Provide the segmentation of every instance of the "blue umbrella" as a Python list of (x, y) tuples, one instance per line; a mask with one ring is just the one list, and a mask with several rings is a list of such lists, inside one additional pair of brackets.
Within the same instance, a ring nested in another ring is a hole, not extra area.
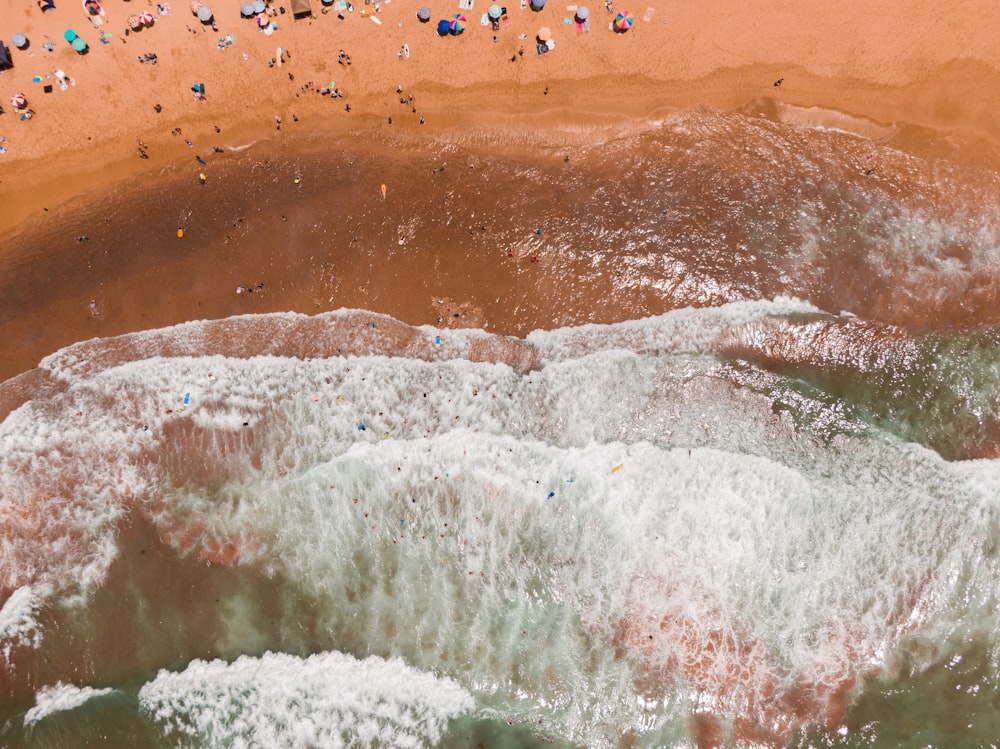
[(537, 11), (541, 10), (545, 5), (546, 0), (531, 0), (530, 4), (531, 10)]
[(494, 4), (489, 7), (488, 12), (489, 17), (493, 19), (499, 19), (502, 14), (502, 10), (500, 6)]
[(442, 36), (447, 35), (451, 32), (451, 23), (448, 19), (443, 19), (438, 22), (437, 29), (438, 33)]

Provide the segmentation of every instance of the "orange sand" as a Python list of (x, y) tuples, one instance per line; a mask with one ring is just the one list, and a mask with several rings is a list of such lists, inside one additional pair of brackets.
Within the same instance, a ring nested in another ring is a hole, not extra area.
[[(418, 92), (428, 134), (482, 117), (523, 127), (522, 114), (562, 110), (644, 116), (662, 107), (684, 107), (700, 103), (727, 109), (767, 96), (801, 108), (794, 116), (843, 124), (830, 109), (877, 121), (930, 126), (964, 142), (964, 153), (996, 162), (1000, 132), (1000, 56), (996, 44), (1000, 7), (982, 0), (921, 0), (899, 5), (850, 0), (834, 3), (774, 1), (735, 4), (726, 0), (656, 3), (650, 22), (642, 19), (647, 8), (618, 0), (615, 10), (631, 9), (637, 22), (625, 35), (608, 31), (611, 16), (600, 2), (591, 5), (591, 30), (584, 34), (563, 22), (573, 14), (554, 0), (538, 13), (510, 2), (509, 24), (496, 33), (478, 23), (489, 3), (477, 0), (462, 36), (438, 38), (435, 22), (458, 11), (456, 2), (428, 0), (432, 22), (420, 25), (414, 13), (423, 0), (383, 2), (375, 25), (363, 0), (342, 20), (313, 0), (313, 17), (274, 16), (279, 28), (269, 37), (257, 31), (253, 20), (240, 19), (238, 0), (213, 1), (218, 32), (199, 22), (186, 2), (171, 2), (171, 15), (158, 17), (154, 25), (125, 37), (128, 15), (157, 9), (153, 2), (106, 0), (101, 30), (95, 29), (78, 1), (57, 0), (55, 9), (43, 14), (32, 0), (6, 0), (0, 7), (0, 32), (8, 45), (15, 30), (28, 35), (28, 50), (11, 49), (15, 67), (0, 74), (0, 92), (7, 114), (0, 116), (0, 134), (7, 138), (8, 153), (0, 154), (0, 231), (6, 233), (68, 201), (94, 195), (136, 173), (156, 177), (175, 172), (178, 160), (189, 157), (182, 139), (169, 134), (176, 127), (216, 125), (228, 133), (243, 132), (245, 142), (276, 133), (274, 117), (310, 116), (311, 129), (383, 128), (398, 107), (397, 84)], [(304, 83), (326, 86), (332, 79), (345, 95), (338, 103), (316, 95), (296, 97)], [(542, 25), (552, 28), (556, 46), (548, 55), (536, 55), (533, 36)], [(36, 115), (20, 123), (8, 101), (22, 91)], [(62, 36), (70, 27), (90, 43), (89, 55), (78, 56)], [(76, 83), (65, 91), (41, 92), (60, 68)], [(279, 46), (291, 54), (283, 66), (268, 67)], [(190, 88), (195, 81), (206, 84), (206, 101), (197, 101)], [(217, 40), (231, 32), (236, 43), (220, 52)], [(336, 64), (339, 48), (351, 55), (352, 66)], [(149, 160), (137, 158), (137, 139), (148, 145)], [(147, 51), (158, 54), (156, 66), (136, 59)], [(112, 32), (109, 44), (99, 44), (99, 30)], [(510, 62), (522, 45), (525, 56)], [(411, 56), (398, 57), (405, 43)]]

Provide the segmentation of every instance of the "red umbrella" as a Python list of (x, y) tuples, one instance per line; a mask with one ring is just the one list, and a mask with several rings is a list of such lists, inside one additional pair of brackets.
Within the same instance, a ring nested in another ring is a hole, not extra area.
[(11, 103), (15, 110), (25, 108), (27, 104), (26, 97), (21, 93), (14, 95), (11, 99)]
[(155, 20), (154, 15), (150, 12), (147, 11), (140, 14), (139, 18), (142, 23), (148, 26), (152, 26)]

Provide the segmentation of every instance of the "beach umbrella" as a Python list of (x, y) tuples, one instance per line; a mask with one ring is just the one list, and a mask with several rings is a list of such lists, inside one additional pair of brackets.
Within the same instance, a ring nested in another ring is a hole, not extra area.
[(12, 106), (15, 110), (24, 109), (27, 105), (27, 101), (24, 95), (19, 93), (13, 96), (10, 101)]
[(547, 27), (541, 27), (537, 33), (537, 38), (542, 42), (546, 42), (551, 39), (551, 30)]
[(488, 15), (490, 18), (495, 20), (500, 18), (502, 14), (502, 10), (500, 6), (494, 4), (489, 7), (488, 11)]
[(634, 17), (630, 11), (622, 11), (617, 14), (613, 23), (615, 29), (620, 32), (627, 31), (634, 23)]
[(254, 13), (257, 14), (264, 13), (266, 10), (266, 3), (262, 0), (255, 0), (253, 7)]
[(450, 25), (451, 33), (455, 35), (461, 34), (464, 30), (468, 21), (465, 16), (461, 14), (455, 14), (453, 17)]
[(546, 0), (531, 0), (530, 5), (531, 9), (535, 11), (540, 11), (545, 5)]
[(431, 16), (431, 12), (429, 8), (425, 7), (422, 7), (417, 11), (416, 16), (420, 22), (425, 23), (429, 21)]
[(208, 23), (212, 20), (213, 14), (211, 10), (208, 6), (203, 5), (198, 8), (197, 15), (200, 21), (204, 23)]
[(72, 48), (79, 54), (82, 54), (87, 51), (88, 47), (87, 43), (80, 37), (76, 37), (71, 43)]
[(438, 22), (437, 29), (438, 33), (442, 36), (449, 34), (451, 31), (451, 22), (446, 19), (442, 19)]
[(141, 13), (139, 17), (141, 22), (142, 23), (148, 26), (152, 26), (155, 20), (154, 16), (151, 12), (148, 11)]
[(255, 15), (253, 3), (244, 3), (241, 7), (241, 16), (247, 18)]
[(589, 11), (587, 7), (583, 6), (579, 6), (576, 12), (575, 16), (577, 20), (582, 23), (584, 21), (589, 17)]
[(11, 38), (13, 44), (16, 48), (21, 49), (25, 48), (27, 45), (27, 40), (26, 36), (22, 33), (17, 32), (13, 34)]
[(138, 30), (142, 23), (139, 15), (132, 14), (127, 20), (127, 23), (131, 30)]

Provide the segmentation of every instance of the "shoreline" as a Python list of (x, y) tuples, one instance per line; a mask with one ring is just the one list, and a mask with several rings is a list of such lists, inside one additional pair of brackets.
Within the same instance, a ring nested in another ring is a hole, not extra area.
[[(903, 87), (889, 94), (877, 86), (826, 102), (813, 99), (810, 90), (792, 93), (786, 83), (778, 97), (772, 84), (748, 91), (736, 86), (751, 76), (765, 81), (778, 72), (776, 68), (720, 71), (704, 81), (682, 82), (680, 90), (640, 102), (638, 96), (618, 98), (614, 80), (598, 79), (541, 81), (492, 91), (488, 101), (475, 90), (459, 90), (423, 82), (408, 89), (422, 91), (420, 113), (427, 121), (418, 133), (430, 141), (454, 135), (469, 127), (516, 131), (526, 126), (547, 132), (540, 139), (561, 134), (569, 141), (584, 135), (597, 123), (632, 123), (641, 128), (660, 115), (702, 106), (725, 113), (753, 110), (770, 119), (792, 125), (842, 130), (923, 158), (939, 158), (980, 169), (1000, 171), (1000, 102), (995, 127), (984, 128), (951, 116), (935, 117), (905, 108), (910, 89)], [(149, 145), (149, 160), (136, 159), (134, 145), (117, 137), (88, 143), (85, 151), (59, 153), (54, 167), (52, 152), (33, 158), (8, 158), (0, 164), (0, 199), (6, 208), (0, 216), (0, 233), (10, 236), (30, 233), (56, 209), (71, 212), (101, 199), (100, 193), (135, 184), (149, 184), (190, 170), (191, 151), (162, 125), (142, 130), (136, 139)], [(210, 138), (214, 127), (221, 128), (226, 150), (297, 148), (300, 141), (347, 136), (355, 132), (385, 132), (386, 136), (402, 128), (415, 132), (417, 124), (398, 117), (390, 127), (379, 110), (395, 113), (385, 94), (372, 94), (353, 103), (349, 117), (329, 118), (331, 100), (295, 100), (277, 108), (287, 131), (294, 117), (299, 131), (293, 138), (275, 131), (273, 117), (246, 119), (215, 111), (162, 121), (174, 129)], [(448, 108), (449, 99), (475, 102), (479, 107)], [(679, 82), (643, 81), (643, 85), (660, 86)], [(808, 81), (827, 92), (825, 80)], [(1000, 73), (995, 74), (996, 90), (1000, 91)], [(539, 86), (549, 93), (540, 97)]]
[[(734, 10), (721, 0), (694, 7), (655, 8), (651, 22), (640, 20), (625, 34), (612, 34), (603, 26), (611, 16), (601, 6), (592, 10), (592, 30), (580, 34), (559, 23), (568, 12), (559, 6), (509, 12), (511, 24), (494, 33), (473, 23), (480, 9), (469, 12), (469, 28), (461, 36), (441, 38), (413, 17), (418, 3), (402, 0), (381, 7), (379, 27), (354, 13), (339, 21), (334, 13), (318, 15), (318, 0), (312, 18), (279, 17), (279, 29), (267, 38), (240, 16), (236, 2), (217, 8), (218, 33), (200, 25), (182, 4), (140, 33), (121, 36), (129, 6), (108, 6), (102, 29), (114, 34), (108, 45), (92, 43), (89, 55), (77, 56), (57, 37), (53, 52), (42, 51), (40, 40), (69, 24), (92, 40), (99, 30), (89, 28), (78, 10), (0, 12), (5, 27), (24, 29), (33, 41), (26, 54), (13, 49), (14, 68), (0, 74), (0, 93), (26, 92), (37, 117), (17, 124), (12, 113), (0, 120), (10, 148), (0, 161), (0, 233), (21, 233), (48, 208), (67, 205), (82, 192), (99, 192), (139, 176), (152, 180), (179, 169), (187, 149), (171, 130), (200, 133), (214, 126), (256, 140), (275, 135), (275, 116), (288, 124), (294, 115), (317, 134), (388, 128), (386, 117), (398, 114), (396, 85), (416, 94), (427, 137), (483, 120), (531, 115), (533, 127), (544, 126), (544, 112), (561, 109), (582, 116), (644, 118), (660, 110), (703, 106), (733, 112), (770, 98), (794, 108), (827, 112), (904, 131), (916, 126), (921, 136), (902, 143), (902, 148), (936, 149), (948, 158), (1000, 170), (1000, 70), (989, 29), (1000, 23), (1000, 9), (969, 0), (946, 11), (927, 1), (904, 10), (881, 8), (876, 16), (862, 0), (852, 0), (833, 9), (803, 8), (782, 2)], [(43, 95), (29, 77), (61, 66), (76, 84), (67, 91)], [(534, 29), (547, 23), (560, 43), (550, 54), (536, 56), (531, 48)], [(334, 79), (345, 95), (341, 100), (303, 91), (304, 82), (322, 86)], [(193, 101), (188, 81), (205, 79), (206, 101)], [(139, 64), (134, 56), (147, 49), (160, 51), (158, 65)], [(279, 46), (290, 56), (283, 66), (266, 67)], [(334, 63), (335, 48), (349, 49), (352, 67)], [(234, 45), (220, 52), (214, 39), (232, 32)], [(136, 159), (136, 140), (148, 144), (149, 160)], [(416, 118), (398, 117), (393, 127), (417, 127)], [(432, 5), (435, 18), (455, 11), (450, 6)], [(406, 42), (413, 57), (396, 59), (397, 49)]]

